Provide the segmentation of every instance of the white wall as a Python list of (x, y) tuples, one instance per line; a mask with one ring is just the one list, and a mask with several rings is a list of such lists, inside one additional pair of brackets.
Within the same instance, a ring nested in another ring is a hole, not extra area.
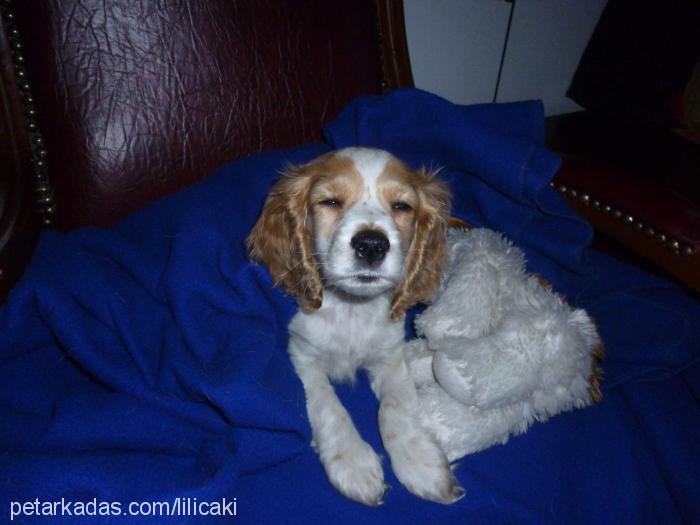
[[(503, 0), (404, 0), (407, 37), (412, 67), (416, 86), (461, 104), (491, 102), (494, 98), (496, 82), (511, 4)], [(501, 102), (537, 98), (544, 100), (546, 114), (556, 114), (578, 110), (578, 105), (564, 96), (581, 55), (593, 31), (607, 0), (516, 0), (497, 101)]]
[(404, 12), (408, 45), (415, 86), (440, 95), (456, 103), (492, 102), (506, 30), (510, 7), (507, 2), (494, 0), (404, 0)]

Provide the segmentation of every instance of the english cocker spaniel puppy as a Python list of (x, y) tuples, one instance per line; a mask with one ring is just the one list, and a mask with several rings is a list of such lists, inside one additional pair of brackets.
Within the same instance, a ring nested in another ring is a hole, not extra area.
[(429, 431), (418, 422), (416, 389), (403, 356), (405, 309), (430, 298), (438, 287), (446, 254), (446, 234), (450, 212), (449, 194), (446, 186), (426, 171), (414, 171), (386, 151), (367, 148), (346, 148), (323, 155), (307, 164), (289, 169), (271, 190), (259, 218), (246, 242), (252, 259), (264, 263), (277, 283), (296, 296), (300, 308), (289, 324), (289, 355), (304, 387), (315, 448), (331, 482), (344, 496), (368, 505), (380, 505), (386, 489), (380, 457), (362, 438), (334, 391), (331, 382), (353, 379), (358, 368), (365, 369), (380, 403), (378, 419), (381, 437), (398, 480), (416, 496), (443, 503), (451, 503), (464, 496), (445, 456)]

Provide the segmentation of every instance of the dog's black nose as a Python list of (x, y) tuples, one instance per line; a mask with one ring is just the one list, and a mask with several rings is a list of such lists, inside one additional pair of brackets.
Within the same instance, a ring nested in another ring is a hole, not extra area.
[(364, 262), (369, 266), (375, 266), (383, 260), (390, 247), (389, 241), (386, 235), (380, 231), (372, 230), (363, 230), (353, 236), (350, 243), (355, 252), (356, 258)]

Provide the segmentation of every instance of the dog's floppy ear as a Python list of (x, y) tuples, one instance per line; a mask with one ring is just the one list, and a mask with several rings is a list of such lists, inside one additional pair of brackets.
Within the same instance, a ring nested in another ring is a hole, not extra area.
[(291, 294), (295, 295), (301, 310), (312, 311), (321, 307), (323, 293), (321, 280), (313, 252), (310, 231), (306, 223), (308, 211), (307, 203), (312, 181), (312, 172), (305, 166), (289, 168), (273, 187), (264, 204), (261, 215), (246, 241), (247, 246), (251, 259), (265, 264), (277, 285), (281, 285)]
[(441, 281), (443, 268), (447, 255), (446, 238), (450, 215), (450, 194), (448, 188), (431, 173), (421, 170), (416, 173), (414, 187), (418, 195), (419, 205), (416, 214), (414, 234), (406, 258), (404, 278), (396, 290), (391, 303), (391, 319), (398, 320), (403, 318), (407, 309), (419, 302), (431, 299), (435, 293)]

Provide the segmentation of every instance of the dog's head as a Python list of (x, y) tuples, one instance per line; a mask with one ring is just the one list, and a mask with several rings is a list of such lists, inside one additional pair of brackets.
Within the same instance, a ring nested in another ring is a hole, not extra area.
[(265, 264), (275, 280), (298, 298), (299, 306), (308, 312), (317, 309), (322, 305), (323, 286), (334, 287), (352, 296), (369, 297), (392, 291), (391, 318), (400, 320), (408, 308), (417, 302), (429, 299), (439, 284), (446, 251), (445, 240), (450, 208), (449, 193), (445, 185), (424, 170), (414, 171), (386, 151), (367, 148), (345, 148), (322, 156), (307, 164), (289, 169), (272, 189), (264, 205), (262, 213), (247, 240), (250, 257)]

